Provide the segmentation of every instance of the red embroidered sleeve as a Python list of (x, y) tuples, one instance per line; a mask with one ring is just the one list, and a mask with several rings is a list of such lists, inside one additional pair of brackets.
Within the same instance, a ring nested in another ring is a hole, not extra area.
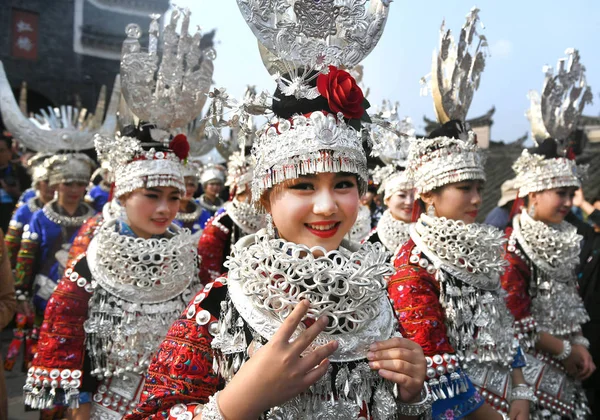
[(103, 224), (104, 220), (102, 213), (99, 213), (87, 220), (80, 228), (69, 250), (68, 260), (73, 260), (81, 256), (80, 255), (85, 253), (98, 228)]
[(414, 245), (414, 241), (410, 240), (402, 246), (394, 264), (397, 270), (388, 283), (388, 293), (391, 299), (399, 321), (406, 333), (406, 337), (418, 343), (423, 349), (425, 356), (432, 356), (446, 353), (453, 354), (454, 350), (449, 342), (446, 329), (444, 311), (439, 301), (439, 291), (435, 277), (422, 268), (409, 262), (409, 258)]
[(32, 233), (25, 231), (22, 236), (22, 239), (19, 251), (17, 255), (15, 267), (15, 289), (20, 292), (27, 293), (31, 291), (33, 279), (33, 275), (36, 261), (36, 257), (39, 249), (39, 238), (37, 233)]
[(227, 227), (220, 223), (220, 219), (227, 213), (222, 213), (209, 220), (200, 238), (198, 246), (198, 253), (201, 258), (200, 271), (199, 275), (202, 283), (206, 284), (214, 280), (223, 273), (223, 264), (227, 256), (224, 252), (231, 233)]
[(97, 228), (103, 221), (102, 215), (96, 215), (84, 223), (78, 232), (72, 246), (64, 275), (49, 300), (45, 311), (44, 318), (37, 347), (37, 352), (33, 360), (33, 374), (35, 379), (39, 379), (42, 384), (46, 378), (50, 384), (54, 379), (47, 376), (54, 370), (63, 374), (83, 371), (85, 347), (85, 338), (84, 323), (87, 319), (88, 313), (88, 302), (92, 294), (84, 289), (91, 279), (86, 279), (90, 271), (85, 267), (85, 273), (76, 271), (77, 265), (84, 257)]
[(213, 353), (211, 348), (212, 336), (209, 332), (209, 326), (218, 319), (202, 308), (201, 304), (210, 300), (215, 291), (224, 286), (218, 279), (214, 283), (210, 283), (193, 299), (179, 319), (174, 322), (155, 355), (149, 367), (138, 407), (125, 419), (176, 419), (175, 412), (181, 414), (181, 409), (193, 412), (197, 405), (206, 403), (209, 397), (215, 393), (220, 382), (219, 377), (212, 371)]
[[(37, 383), (42, 383), (47, 379), (49, 384), (57, 378), (48, 376), (54, 371), (63, 375), (68, 373), (72, 375), (71, 381), (80, 379), (84, 363), (85, 345), (85, 337), (84, 324), (88, 315), (88, 304), (91, 294), (84, 287), (87, 283), (87, 279), (74, 270), (80, 260), (73, 260), (68, 262), (65, 274), (52, 294), (47, 305), (37, 347), (37, 351), (33, 359), (33, 375)], [(59, 377), (66, 380), (64, 375)], [(81, 260), (86, 255), (81, 255)]]
[[(501, 278), (501, 283), (503, 288), (507, 293), (505, 300), (508, 308), (515, 319), (515, 331), (520, 338), (521, 345), (525, 351), (534, 345), (536, 338), (536, 330), (537, 325), (531, 313), (531, 308), (532, 300), (528, 291), (528, 287), (531, 275), (530, 269), (524, 260), (517, 254), (518, 250), (516, 244), (512, 245), (509, 242), (506, 252), (505, 257), (509, 264), (506, 268)], [(507, 235), (509, 239), (512, 232), (512, 228), (507, 228)]]
[(7, 251), (8, 258), (10, 262), (11, 269), (15, 269), (17, 257), (20, 247), (21, 243), (21, 239), (23, 228), (22, 224), (13, 220), (11, 220), (7, 231), (5, 235), (5, 240)]

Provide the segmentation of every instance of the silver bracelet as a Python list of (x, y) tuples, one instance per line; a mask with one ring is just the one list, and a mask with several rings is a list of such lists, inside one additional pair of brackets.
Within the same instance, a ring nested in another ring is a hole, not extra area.
[(419, 402), (411, 404), (401, 402), (397, 402), (398, 412), (399, 414), (407, 416), (419, 416), (431, 409), (432, 396), (427, 383), (424, 383), (424, 388), (421, 392), (421, 396), (422, 400)]
[(510, 395), (510, 401), (511, 403), (516, 400), (525, 400), (533, 402), (537, 402), (537, 397), (536, 399), (534, 388), (526, 384), (521, 384), (513, 386)]
[(571, 343), (567, 340), (563, 340), (563, 349), (561, 353), (560, 354), (555, 356), (555, 360), (562, 361), (566, 359), (570, 356), (572, 349)]
[(218, 406), (217, 400), (219, 392), (216, 392), (214, 395), (210, 396), (208, 401), (203, 407), (201, 412), (202, 414), (202, 420), (224, 420), (223, 415), (222, 415)]
[(582, 335), (575, 335), (571, 340), (571, 344), (578, 345), (585, 347), (587, 349), (589, 349), (590, 343), (588, 339)]

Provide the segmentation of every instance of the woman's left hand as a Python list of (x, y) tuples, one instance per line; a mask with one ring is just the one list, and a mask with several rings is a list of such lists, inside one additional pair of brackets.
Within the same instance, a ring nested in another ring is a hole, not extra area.
[(408, 339), (395, 337), (387, 340), (373, 343), (367, 356), (371, 369), (378, 370), (378, 374), (384, 378), (398, 384), (399, 400), (405, 403), (411, 403), (419, 401), (426, 375), (426, 360), (422, 348), (416, 343)]

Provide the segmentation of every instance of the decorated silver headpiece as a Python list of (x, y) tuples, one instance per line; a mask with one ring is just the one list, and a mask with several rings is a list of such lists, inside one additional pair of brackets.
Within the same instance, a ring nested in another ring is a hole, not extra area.
[(327, 71), (329, 66), (341, 67), (350, 69), (359, 64), (375, 47), (383, 33), (389, 10), (390, 0), (322, 0), (318, 2), (311, 0), (299, 0), (292, 2), (285, 0), (277, 0), (266, 3), (262, 0), (236, 0), (244, 18), (257, 38), (266, 67), (273, 76), (284, 95), (300, 98), (313, 99), (319, 96), (318, 90), (308, 84), (309, 80), (315, 78), (314, 72)]
[(585, 75), (585, 68), (580, 62), (580, 56), (578, 50), (570, 48), (566, 50), (567, 57), (559, 60), (557, 74), (548, 66), (544, 66), (545, 78), (541, 96), (535, 90), (529, 93), (531, 104), (526, 114), (531, 124), (532, 136), (536, 145), (540, 145), (544, 140), (552, 138), (556, 143), (559, 156), (554, 158), (548, 158), (525, 150), (513, 166), (516, 173), (515, 187), (519, 189), (519, 197), (526, 197), (528, 193), (563, 187), (579, 187), (586, 168), (578, 166), (573, 158), (567, 156), (567, 144), (569, 135), (575, 130), (585, 105), (592, 102), (591, 88), (587, 85)]
[(98, 100), (95, 113), (91, 114), (85, 109), (78, 109), (71, 106), (51, 107), (30, 118), (23, 114), (13, 94), (2, 64), (0, 61), (0, 108), (4, 122), (7, 128), (20, 143), (29, 149), (41, 152), (55, 153), (62, 150), (73, 151), (79, 151), (93, 148), (94, 136), (99, 133), (105, 135), (112, 136), (116, 129), (116, 114), (121, 93), (119, 75), (116, 78), (106, 116), (104, 114), (106, 103), (106, 88), (102, 87)]
[(450, 30), (446, 30), (444, 22), (441, 28), (439, 53), (434, 52), (430, 88), (433, 96), (435, 113), (439, 123), (444, 124), (454, 120), (458, 121), (455, 128), (458, 139), (444, 136), (412, 142), (409, 149), (408, 166), (409, 176), (414, 180), (417, 194), (428, 192), (445, 185), (468, 180), (485, 180), (484, 158), (476, 142), (476, 135), (464, 122), (473, 98), (474, 91), (479, 87), (480, 77), (485, 65), (486, 38), (477, 32), (477, 25), (479, 21), (479, 9), (473, 8), (467, 16), (466, 21), (462, 28), (458, 45), (455, 42)]
[(400, 119), (398, 112), (398, 103), (393, 104), (388, 101), (384, 101), (378, 113), (371, 117), (373, 123), (367, 127), (372, 141), (372, 156), (377, 157), (387, 165), (376, 168), (372, 173), (372, 177), (375, 184), (379, 185), (378, 194), (384, 193), (384, 200), (390, 197), (399, 191), (413, 190), (414, 186), (413, 181), (407, 175), (405, 170), (410, 142), (415, 141), (415, 129), (410, 118)]
[(251, 156), (245, 155), (241, 152), (234, 152), (229, 158), (227, 165), (227, 177), (225, 185), (231, 188), (236, 188), (236, 194), (245, 192), (251, 184), (253, 177), (253, 165)]
[(273, 120), (255, 142), (252, 153), (256, 163), (252, 188), (253, 200), (258, 201), (264, 191), (279, 183), (306, 174), (343, 171), (358, 174), (360, 191), (365, 191), (368, 178), (365, 154), (360, 133), (352, 120), (362, 120), (366, 114), (363, 106), (364, 94), (352, 76), (341, 68), (351, 69), (362, 61), (375, 47), (384, 29), (389, 9), (389, 1), (379, 0), (319, 1), (300, 0), (293, 3), (279, 0), (266, 6), (259, 0), (237, 0), (244, 17), (257, 38), (264, 64), (273, 76), (282, 95), (311, 101), (323, 96), (330, 109), (316, 109), (304, 115), (293, 115)]
[[(165, 26), (162, 36), (163, 41), (160, 58), (158, 52), (160, 15), (153, 15), (149, 30), (149, 43), (148, 52), (142, 52), (139, 40), (142, 33), (141, 28), (135, 24), (128, 25), (126, 29), (127, 39), (123, 42), (121, 65), (123, 95), (131, 111), (141, 119), (156, 125), (159, 129), (170, 130), (183, 127), (199, 115), (207, 99), (207, 94), (210, 88), (214, 68), (213, 61), (216, 57), (216, 52), (211, 48), (204, 50), (200, 49), (201, 33), (199, 28), (193, 36), (188, 34), (190, 11), (177, 9), (171, 15), (169, 23)], [(177, 34), (178, 21), (182, 15), (181, 34)]]
[(208, 183), (212, 181), (220, 182), (221, 184), (225, 183), (226, 174), (225, 173), (226, 169), (222, 165), (212, 164), (207, 164), (204, 168), (200, 177), (200, 182), (203, 186)]
[(164, 151), (153, 148), (144, 151), (141, 141), (133, 137), (116, 135), (115, 137), (97, 136), (95, 144), (99, 159), (108, 160), (115, 173), (115, 185), (114, 194), (116, 198), (140, 188), (165, 187), (173, 187), (185, 194), (185, 187), (182, 161), (172, 150)]
[[(150, 131), (151, 140), (167, 149), (153, 148), (145, 151), (138, 139), (126, 136), (97, 136), (95, 144), (100, 158), (108, 160), (115, 173), (115, 196), (120, 196), (136, 189), (162, 186), (173, 187), (185, 193), (184, 172), (183, 164), (189, 156), (190, 147), (185, 134), (176, 134), (189, 129), (188, 125), (200, 114), (206, 100), (214, 68), (212, 61), (216, 56), (213, 49), (200, 49), (201, 34), (199, 30), (192, 36), (188, 33), (190, 14), (188, 10), (176, 9), (161, 35), (159, 31), (158, 15), (152, 15), (149, 31), (148, 51), (143, 53), (139, 41), (142, 31), (137, 24), (129, 24), (126, 29), (127, 37), (122, 46), (121, 70), (123, 95), (129, 109), (140, 119), (154, 126)], [(180, 34), (176, 33), (180, 16), (183, 16)], [(164, 40), (159, 54), (159, 36)]]
[(32, 180), (33, 185), (34, 185), (41, 181), (48, 181), (49, 179), (48, 169), (45, 164), (46, 160), (52, 155), (45, 153), (37, 153), (30, 157), (27, 161), (27, 166), (29, 170)]
[(48, 182), (51, 186), (56, 185), (61, 183), (80, 182), (87, 184), (89, 181), (92, 173), (96, 166), (95, 162), (88, 156), (82, 153), (67, 153), (52, 156), (43, 162), (48, 174)]

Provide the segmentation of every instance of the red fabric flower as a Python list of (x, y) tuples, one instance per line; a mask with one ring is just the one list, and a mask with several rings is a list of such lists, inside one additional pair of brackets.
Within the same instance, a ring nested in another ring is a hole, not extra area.
[(363, 104), (365, 99), (362, 91), (352, 76), (344, 70), (340, 70), (333, 66), (329, 66), (329, 74), (320, 74), (317, 79), (317, 89), (322, 96), (327, 99), (330, 109), (336, 113), (341, 112), (347, 119), (361, 119), (365, 111)]
[(169, 147), (179, 159), (183, 161), (183, 160), (187, 159), (190, 150), (190, 146), (185, 135), (183, 134), (178, 134), (170, 141)]

